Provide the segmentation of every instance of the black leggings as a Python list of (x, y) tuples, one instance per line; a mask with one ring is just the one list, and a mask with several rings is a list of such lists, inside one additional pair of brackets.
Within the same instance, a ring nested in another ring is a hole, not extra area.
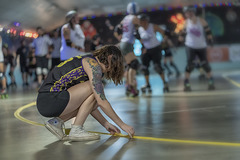
[(207, 55), (206, 48), (199, 49), (195, 49), (188, 47), (186, 47), (187, 59), (187, 65), (186, 70), (187, 72), (191, 72), (195, 67), (196, 65), (195, 61), (198, 59), (196, 59), (198, 56), (200, 63), (200, 67), (202, 67), (207, 73), (211, 71), (211, 68), (209, 64), (207, 59)]
[(150, 62), (153, 61), (155, 71), (159, 74), (161, 75), (163, 72), (163, 70), (161, 64), (161, 60), (162, 56), (161, 51), (161, 47), (159, 46), (156, 47), (151, 49), (147, 49), (147, 52), (144, 54), (142, 54), (141, 59), (143, 67), (142, 71), (143, 71), (145, 76), (149, 75), (149, 69), (148, 69), (150, 65)]

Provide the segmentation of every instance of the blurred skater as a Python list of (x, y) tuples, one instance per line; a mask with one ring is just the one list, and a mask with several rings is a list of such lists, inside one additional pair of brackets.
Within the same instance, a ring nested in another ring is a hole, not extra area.
[(191, 91), (191, 87), (189, 79), (191, 73), (195, 67), (194, 61), (195, 61), (196, 56), (199, 58), (200, 62), (200, 66), (204, 69), (207, 74), (208, 82), (208, 89), (210, 90), (214, 90), (215, 88), (211, 70), (211, 68), (208, 62), (207, 57), (206, 49), (207, 47), (207, 40), (211, 45), (213, 42), (213, 37), (210, 28), (207, 23), (204, 19), (197, 16), (196, 15), (196, 8), (193, 6), (185, 6), (183, 10), (184, 13), (186, 18), (185, 25), (184, 29), (181, 31), (179, 39), (181, 41), (183, 41), (185, 36), (185, 42), (187, 57), (187, 63), (185, 75), (184, 87), (184, 91)]

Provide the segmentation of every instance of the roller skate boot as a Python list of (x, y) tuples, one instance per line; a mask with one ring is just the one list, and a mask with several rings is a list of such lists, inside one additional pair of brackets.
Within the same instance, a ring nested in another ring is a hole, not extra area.
[(144, 94), (147, 93), (145, 92), (152, 93), (152, 90), (150, 84), (146, 84), (148, 85), (145, 85), (142, 87), (141, 88), (142, 93)]
[(0, 93), (1, 97), (1, 99), (7, 99), (8, 97), (7, 90), (6, 89), (2, 89)]
[(213, 78), (210, 78), (208, 82), (208, 90), (215, 90), (215, 88)]
[(184, 82), (184, 91), (186, 92), (190, 92), (191, 90), (191, 86), (189, 82), (190, 81), (186, 79)]
[(128, 96), (130, 95), (130, 88), (127, 86), (126, 85), (125, 95)]
[(169, 92), (168, 82), (167, 84), (165, 81), (164, 85), (163, 90), (164, 93)]
[(126, 94), (126, 95), (130, 97), (134, 97), (138, 96), (139, 92), (136, 88), (130, 85), (127, 87)]
[(18, 87), (17, 86), (16, 82), (13, 82), (9, 85), (14, 88), (14, 87)]

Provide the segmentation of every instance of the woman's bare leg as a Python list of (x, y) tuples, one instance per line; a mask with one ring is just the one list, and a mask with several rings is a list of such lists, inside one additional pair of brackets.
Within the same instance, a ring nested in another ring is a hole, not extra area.
[[(132, 85), (132, 86), (134, 85), (134, 81), (136, 76), (136, 71), (131, 68), (130, 67), (127, 73), (127, 83), (128, 85)], [(128, 54), (124, 56), (124, 58), (127, 64), (130, 64), (134, 59), (135, 61), (136, 57), (134, 53), (132, 52), (128, 53)]]
[[(7, 77), (3, 76), (1, 82), (2, 84), (2, 88), (5, 89), (6, 89), (6, 78)], [(0, 72), (3, 73), (4, 73), (4, 64), (2, 63), (0, 63)]]
[(68, 89), (69, 95), (70, 93), (70, 98), (69, 102), (67, 106), (63, 112), (59, 117), (65, 121), (70, 119), (76, 116), (76, 118), (74, 122), (75, 125), (83, 125), (88, 115), (92, 112), (93, 108), (97, 105), (94, 95), (93, 95), (91, 87), (89, 82), (85, 82), (74, 86)]

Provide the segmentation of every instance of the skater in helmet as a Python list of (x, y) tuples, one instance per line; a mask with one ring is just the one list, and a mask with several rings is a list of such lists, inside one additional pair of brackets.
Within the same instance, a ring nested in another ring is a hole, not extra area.
[(137, 3), (133, 2), (132, 2), (127, 5), (127, 9), (128, 15), (124, 17), (122, 21), (121, 20), (122, 30), (122, 35), (120, 45), (120, 49), (124, 57), (125, 61), (128, 67), (127, 66), (127, 70), (126, 83), (127, 83), (126, 90), (126, 94), (131, 96), (134, 97), (138, 95), (138, 92), (136, 82), (136, 73), (139, 67), (139, 62), (133, 51), (133, 45), (135, 42), (135, 38), (136, 40), (134, 33), (136, 33), (136, 27), (140, 24), (136, 15), (139, 11), (139, 7)]
[(183, 9), (186, 19), (185, 23), (184, 28), (180, 33), (179, 41), (184, 41), (184, 36), (185, 38), (185, 42), (187, 57), (187, 64), (185, 73), (184, 90), (185, 91), (191, 91), (190, 81), (189, 83), (190, 74), (193, 70), (195, 67), (194, 60), (195, 62), (195, 57), (198, 56), (201, 66), (205, 71), (207, 73), (208, 83), (208, 88), (209, 90), (213, 90), (215, 89), (214, 82), (212, 76), (211, 68), (208, 62), (206, 53), (207, 43), (208, 41), (211, 45), (213, 42), (213, 37), (210, 28), (207, 23), (204, 19), (197, 16), (196, 15), (196, 8), (193, 6), (187, 6), (183, 8)]
[(165, 35), (165, 31), (155, 24), (149, 23), (150, 19), (146, 14), (142, 14), (138, 16), (138, 17), (140, 21), (140, 26), (138, 29), (139, 34), (144, 47), (143, 52), (141, 58), (143, 67), (142, 70), (144, 73), (145, 78), (146, 82), (146, 85), (142, 87), (143, 94), (148, 89), (151, 93), (151, 88), (149, 80), (149, 68), (148, 70), (151, 61), (153, 62), (155, 71), (159, 74), (164, 83), (163, 92), (167, 92), (169, 91), (168, 84), (165, 79), (164, 72), (161, 63), (161, 56), (162, 58), (161, 49), (161, 44), (156, 37), (156, 32), (160, 32), (163, 36)]

